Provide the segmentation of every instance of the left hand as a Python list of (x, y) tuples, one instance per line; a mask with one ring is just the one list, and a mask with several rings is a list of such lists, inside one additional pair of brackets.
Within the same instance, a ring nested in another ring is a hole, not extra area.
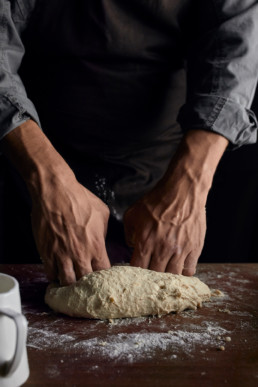
[(169, 190), (164, 186), (159, 187), (147, 194), (126, 211), (124, 218), (125, 233), (128, 244), (134, 248), (131, 265), (162, 272), (170, 272), (176, 274), (181, 274), (190, 276), (195, 273), (197, 262), (203, 247), (206, 230), (205, 197), (194, 184), (189, 185), (189, 180), (186, 178), (182, 178), (179, 184), (175, 184), (174, 188)]
[(208, 193), (210, 189), (216, 168), (228, 144), (228, 140), (219, 134), (199, 129), (187, 131), (165, 174), (152, 191), (147, 194), (127, 211), (124, 216), (125, 231), (127, 243), (134, 248), (131, 265), (158, 271), (191, 276), (195, 273), (197, 262), (203, 248), (206, 229), (206, 220), (205, 207)]

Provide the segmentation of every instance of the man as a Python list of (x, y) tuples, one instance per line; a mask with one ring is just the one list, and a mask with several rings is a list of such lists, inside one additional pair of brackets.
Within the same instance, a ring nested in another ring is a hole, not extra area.
[[(133, 249), (131, 264), (145, 268), (193, 276), (203, 246), (206, 229), (205, 203), (217, 165), (226, 147), (233, 148), (256, 141), (257, 120), (249, 109), (257, 81), (258, 68), (257, 47), (258, 25), (258, 2), (253, 0), (147, 1), (110, 0), (99, 2), (92, 0), (78, 2), (31, 0), (0, 0), (1, 14), (1, 122), (2, 151), (17, 169), (26, 183), (32, 202), (31, 220), (35, 241), (49, 279), (54, 280), (58, 278), (63, 285), (71, 283), (90, 271), (108, 268), (110, 264), (105, 245), (109, 211), (120, 220), (123, 216), (127, 242)], [(184, 67), (187, 75), (187, 92), (185, 100)], [(108, 207), (100, 197), (107, 200)]]

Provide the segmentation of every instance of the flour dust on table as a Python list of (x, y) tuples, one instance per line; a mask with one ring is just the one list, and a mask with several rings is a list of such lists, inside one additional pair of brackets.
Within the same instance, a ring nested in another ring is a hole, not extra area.
[(161, 273), (137, 267), (125, 266), (114, 266), (110, 269), (93, 272), (86, 275), (77, 282), (69, 286), (61, 287), (57, 284), (53, 283), (48, 286), (45, 297), (45, 302), (55, 311), (63, 313), (70, 316), (99, 319), (134, 317), (154, 315), (162, 316), (171, 312), (180, 312), (186, 309), (195, 309), (202, 306), (202, 302), (209, 301), (211, 296), (211, 292), (208, 286), (195, 277), (188, 277), (181, 275), (176, 275), (169, 273)]

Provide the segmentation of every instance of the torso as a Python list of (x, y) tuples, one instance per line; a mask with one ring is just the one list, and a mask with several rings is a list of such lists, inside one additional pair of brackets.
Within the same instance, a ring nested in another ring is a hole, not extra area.
[(20, 72), (29, 96), (37, 108), (43, 129), (63, 155), (75, 163), (85, 160), (85, 166), (91, 160), (97, 167), (99, 175), (107, 178), (118, 197), (132, 191), (135, 198), (151, 187), (162, 175), (181, 137), (181, 131), (176, 121), (178, 110), (184, 102), (185, 97), (183, 37), (181, 31), (181, 20), (185, 21), (189, 2), (180, 0), (93, 0), (82, 0), (74, 2), (53, 0), (49, 2), (40, 0), (38, 11), (32, 18), (23, 35), (26, 52)]

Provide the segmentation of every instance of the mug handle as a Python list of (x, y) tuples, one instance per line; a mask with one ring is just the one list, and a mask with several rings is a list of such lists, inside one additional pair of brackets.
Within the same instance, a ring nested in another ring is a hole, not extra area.
[(14, 321), (16, 328), (16, 343), (14, 355), (13, 355), (12, 359), (7, 362), (6, 363), (4, 367), (5, 368), (4, 372), (5, 376), (10, 375), (15, 372), (20, 363), (23, 352), (26, 344), (27, 334), (27, 326), (28, 324), (26, 318), (21, 314), (11, 309), (7, 308), (0, 308), (0, 314), (2, 314), (10, 318)]

